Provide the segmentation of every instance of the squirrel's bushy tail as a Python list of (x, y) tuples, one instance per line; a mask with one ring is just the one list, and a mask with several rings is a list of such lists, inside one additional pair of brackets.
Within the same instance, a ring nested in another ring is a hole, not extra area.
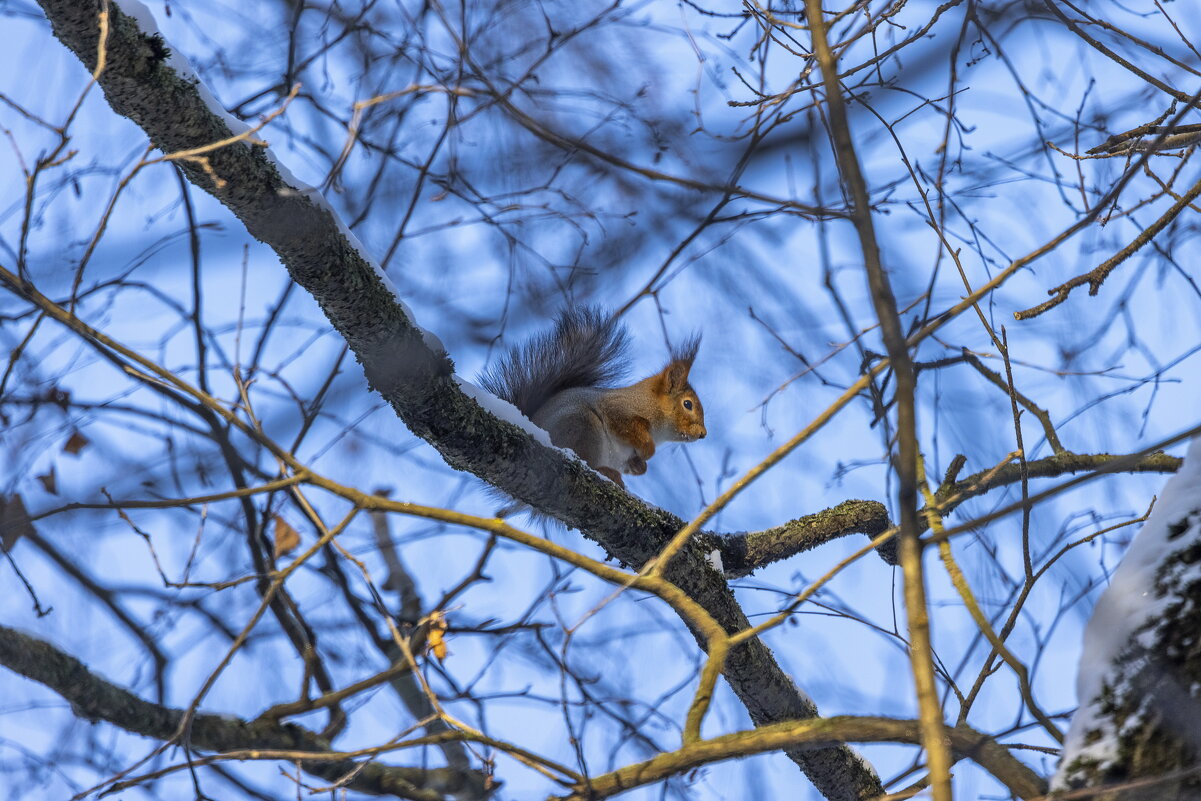
[(627, 333), (618, 320), (595, 307), (583, 306), (560, 311), (553, 330), (510, 349), (499, 362), (481, 375), (479, 381), (485, 389), (513, 404), (525, 415), (532, 416), (550, 397), (563, 390), (578, 387), (611, 386), (621, 378), (626, 369)]

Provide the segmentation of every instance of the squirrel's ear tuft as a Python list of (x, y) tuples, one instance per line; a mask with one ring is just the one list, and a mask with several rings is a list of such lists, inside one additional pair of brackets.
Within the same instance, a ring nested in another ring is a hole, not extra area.
[(699, 349), (700, 335), (696, 333), (671, 350), (671, 361), (662, 373), (666, 385), (665, 389), (670, 394), (677, 394), (683, 391), (689, 386), (688, 379), (689, 373)]
[(696, 357), (699, 350), (699, 346), (702, 336), (698, 333), (692, 335), (671, 350), (672, 363), (679, 362), (686, 363), (690, 368)]

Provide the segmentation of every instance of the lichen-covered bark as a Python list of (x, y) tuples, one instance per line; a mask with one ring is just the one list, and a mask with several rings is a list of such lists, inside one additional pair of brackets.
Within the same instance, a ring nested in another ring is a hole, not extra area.
[[(514, 497), (579, 529), (626, 565), (640, 565), (652, 558), (683, 524), (679, 518), (643, 504), (578, 461), (540, 445), (516, 427), (494, 417), (461, 392), (452, 379), (452, 365), (444, 353), (433, 353), (376, 273), (351, 246), (330, 214), (285, 184), (261, 150), (238, 143), (208, 154), (209, 167), (223, 183), (219, 187), (200, 166), (185, 162), (180, 165), (189, 179), (225, 204), (254, 236), (274, 249), (295, 281), (311, 294), (362, 365), (371, 386), (386, 399), (409, 428), (436, 448), (452, 467), (473, 473)], [(159, 149), (174, 152), (220, 141), (231, 135), (224, 123), (205, 106), (194, 87), (163, 63), (161, 45), (142, 33), (133, 20), (113, 10), (107, 66), (99, 81), (111, 108), (140, 125)], [(724, 674), (756, 724), (812, 717), (818, 711), (779, 666), (770, 650), (757, 639), (737, 648), (728, 659)], [(827, 799), (852, 801), (882, 794), (881, 783), (869, 766), (844, 745), (789, 753)], [(675, 558), (666, 575), (710, 612), (729, 632), (748, 627), (748, 621), (722, 577), (707, 567), (699, 547), (690, 547)], [(97, 58), (99, 4), (96, 0), (39, 0), (58, 38), (92, 70)]]
[[(741, 577), (774, 562), (786, 559), (837, 538), (854, 533), (875, 537), (892, 526), (884, 506), (877, 501), (849, 500), (836, 506), (763, 531), (725, 535), (705, 534), (700, 537), (706, 548), (719, 550), (727, 578)], [(1159, 452), (1142, 455), (1080, 454), (1065, 451), (1042, 459), (1027, 461), (1024, 472), (1021, 465), (1014, 461), (999, 468), (983, 471), (959, 481), (950, 476), (935, 495), (940, 515), (947, 516), (965, 501), (1001, 487), (1020, 482), (1024, 478), (1052, 478), (1074, 473), (1113, 470), (1125, 473), (1151, 472), (1170, 473), (1179, 469), (1182, 459)], [(896, 541), (891, 540), (878, 546), (877, 553), (888, 564), (897, 565)], [(927, 531), (927, 517), (922, 509), (918, 531)]]
[[(891, 524), (885, 507), (877, 501), (849, 500), (834, 507), (790, 521), (782, 525), (761, 531), (734, 535), (704, 535), (701, 539), (705, 547), (719, 549), (726, 578), (739, 578), (765, 566), (817, 547), (834, 539), (856, 533), (866, 534), (869, 538), (877, 536), (889, 528)], [(891, 540), (878, 547), (878, 554), (889, 564), (897, 565), (895, 540)]]
[[(1028, 461), (1025, 466), (1025, 476), (1030, 479), (1055, 477), (1082, 472), (1172, 473), (1180, 469), (1182, 458), (1158, 452), (1141, 455), (1125, 455), (1097, 453), (1074, 453), (1065, 451), (1046, 458)], [(941, 487), (936, 497), (943, 515), (948, 514), (965, 501), (984, 494), (998, 487), (1015, 484), (1022, 480), (1023, 468), (1019, 462), (1010, 462), (998, 469), (989, 469)]]

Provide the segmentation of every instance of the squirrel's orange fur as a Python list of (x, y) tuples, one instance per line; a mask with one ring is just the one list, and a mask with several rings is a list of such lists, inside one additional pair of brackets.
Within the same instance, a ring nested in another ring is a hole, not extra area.
[(703, 406), (688, 377), (700, 343), (696, 336), (671, 353), (671, 359), (662, 370), (629, 386), (605, 387), (623, 371), (627, 339), (624, 329), (616, 321), (589, 307), (562, 311), (552, 333), (534, 339), (523, 348), (515, 348), (481, 380), (486, 389), (509, 401), (549, 433), (553, 445), (569, 448), (594, 469), (623, 486), (621, 474), (642, 475), (659, 442), (692, 441), (706, 436)]

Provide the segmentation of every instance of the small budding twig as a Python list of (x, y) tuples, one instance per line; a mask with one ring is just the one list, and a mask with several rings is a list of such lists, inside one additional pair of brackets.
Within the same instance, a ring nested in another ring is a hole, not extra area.
[(1049, 300), (1030, 308), (1013, 313), (1016, 319), (1025, 320), (1034, 318), (1063, 303), (1074, 289), (1085, 284), (1089, 284), (1089, 296), (1097, 295), (1102, 283), (1115, 268), (1152, 240), (1186, 208), (1201, 195), (1201, 181), (1197, 181), (1184, 195), (1179, 198), (1165, 214), (1145, 229), (1127, 246), (1088, 273), (1078, 276), (1048, 291), (1053, 297)]

